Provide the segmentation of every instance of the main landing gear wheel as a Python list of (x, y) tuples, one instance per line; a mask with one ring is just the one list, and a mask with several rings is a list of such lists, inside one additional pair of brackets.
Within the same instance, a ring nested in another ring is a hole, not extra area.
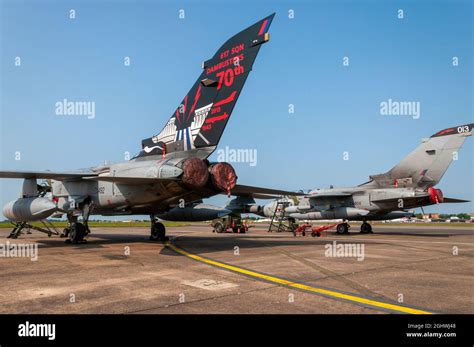
[(373, 233), (372, 230), (372, 228), (370, 224), (366, 222), (364, 222), (361, 224), (360, 231), (362, 233)]
[(70, 225), (69, 229), (68, 238), (65, 242), (76, 244), (85, 242), (84, 238), (87, 232), (87, 228), (84, 224), (77, 222), (75, 222)]
[(223, 233), (225, 231), (225, 227), (223, 223), (219, 221), (220, 222), (216, 222), (214, 226), (214, 232), (219, 233)]
[(166, 230), (164, 224), (160, 222), (154, 222), (152, 225), (151, 229), (150, 240), (157, 241), (167, 241), (169, 237), (166, 237)]
[(339, 225), (338, 223), (336, 230), (337, 234), (343, 234), (348, 233), (349, 227), (348, 223), (340, 223)]

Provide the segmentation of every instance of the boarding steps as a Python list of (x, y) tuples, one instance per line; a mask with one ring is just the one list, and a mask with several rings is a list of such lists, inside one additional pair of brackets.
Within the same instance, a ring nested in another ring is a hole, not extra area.
[(285, 208), (289, 206), (291, 202), (285, 201), (277, 201), (276, 207), (272, 216), (268, 232), (294, 232), (294, 224), (290, 218), (284, 216), (284, 212)]

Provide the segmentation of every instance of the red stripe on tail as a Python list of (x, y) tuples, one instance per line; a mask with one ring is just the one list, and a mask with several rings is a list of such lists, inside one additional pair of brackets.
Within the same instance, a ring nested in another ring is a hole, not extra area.
[(258, 34), (258, 35), (262, 35), (264, 32), (264, 30), (268, 21), (268, 19), (265, 19), (264, 22), (263, 22)]

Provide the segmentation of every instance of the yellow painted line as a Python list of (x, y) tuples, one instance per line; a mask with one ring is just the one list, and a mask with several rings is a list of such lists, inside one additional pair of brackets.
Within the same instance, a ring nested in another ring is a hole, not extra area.
[(174, 251), (185, 256), (200, 262), (223, 268), (235, 272), (271, 282), (284, 286), (290, 287), (315, 293), (352, 302), (363, 304), (368, 306), (390, 310), (403, 313), (414, 314), (433, 314), (431, 312), (412, 308), (378, 301), (356, 296), (316, 287), (290, 281), (276, 277), (259, 273), (220, 262), (202, 257), (198, 255), (190, 253), (176, 246), (169, 241), (165, 244)]

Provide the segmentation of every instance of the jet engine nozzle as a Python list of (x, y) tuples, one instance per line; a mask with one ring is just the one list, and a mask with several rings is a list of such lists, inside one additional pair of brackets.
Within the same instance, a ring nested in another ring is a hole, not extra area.
[(185, 160), (182, 167), (183, 171), (182, 181), (187, 184), (193, 187), (200, 188), (204, 187), (207, 183), (209, 179), (209, 174), (208, 167), (204, 161), (198, 158), (190, 158)]
[(432, 203), (437, 204), (441, 203), (444, 201), (444, 197), (442, 191), (433, 187), (429, 187), (428, 190), (429, 198)]
[(3, 213), (6, 218), (12, 221), (19, 222), (23, 222), (36, 221), (44, 219), (48, 217), (57, 211), (57, 207), (55, 203), (47, 198), (37, 197), (31, 197), (27, 198), (21, 198), (10, 202), (5, 205), (3, 209)]
[(211, 173), (211, 177), (213, 185), (220, 190), (227, 192), (229, 196), (231, 191), (236, 185), (237, 181), (237, 176), (233, 167), (229, 163), (223, 162), (218, 162), (220, 163), (213, 164), (210, 169)]

